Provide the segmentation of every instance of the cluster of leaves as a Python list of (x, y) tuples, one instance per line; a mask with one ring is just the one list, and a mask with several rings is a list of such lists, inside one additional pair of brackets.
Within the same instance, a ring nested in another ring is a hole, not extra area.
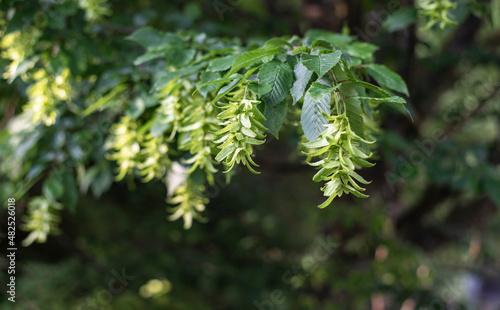
[[(178, 189), (170, 188), (177, 195), (167, 201), (178, 204), (173, 218), (183, 217), (188, 228), (192, 218), (200, 218), (198, 211), (204, 210), (207, 199), (203, 198), (204, 183), (212, 184), (219, 163), (226, 166), (225, 172), (230, 172), (236, 164), (243, 163), (252, 173), (259, 173), (252, 167), (259, 167), (253, 158), (255, 146), (264, 144), (268, 132), (278, 138), (290, 105), (297, 105), (301, 113), (300, 132), (308, 142), (303, 145), (312, 150), (308, 155), (322, 158), (312, 165), (322, 167), (313, 181), (329, 181), (323, 190), (328, 199), (320, 208), (329, 205), (335, 197), (345, 193), (353, 193), (360, 197), (368, 197), (359, 192), (364, 190), (353, 179), (368, 184), (354, 169), (372, 165), (365, 160), (371, 156), (367, 145), (374, 142), (366, 140), (376, 129), (376, 123), (371, 117), (380, 103), (385, 102), (404, 110), (405, 100), (390, 91), (408, 95), (407, 87), (401, 77), (383, 65), (373, 64), (373, 54), (377, 49), (374, 45), (355, 41), (354, 37), (320, 31), (309, 31), (303, 40), (297, 37), (272, 39), (259, 46), (251, 46), (245, 49), (241, 46), (202, 36), (191, 36), (184, 34), (162, 33), (150, 28), (143, 28), (128, 37), (146, 48), (146, 53), (136, 58), (135, 63), (152, 74), (152, 86), (149, 92), (159, 102), (136, 114), (135, 124), (146, 124), (129, 130), (115, 130), (111, 143), (115, 151), (111, 157), (119, 164), (119, 179), (128, 174), (141, 173), (141, 162), (130, 159), (140, 157), (143, 147), (136, 137), (147, 133), (157, 137), (165, 137), (166, 148), (172, 152), (162, 153), (165, 163), (178, 162), (188, 166)], [(367, 76), (371, 77), (379, 86), (366, 81)], [(164, 180), (164, 172), (156, 177)]]
[[(304, 138), (306, 148), (321, 148), (307, 153), (321, 157), (316, 164), (322, 168), (313, 181), (329, 181), (323, 191), (328, 198), (323, 208), (343, 192), (362, 196), (362, 189), (351, 178), (366, 183), (354, 170), (370, 164), (365, 160), (371, 155), (368, 146), (377, 127), (373, 117), (379, 104), (385, 102), (405, 111), (405, 100), (391, 92), (409, 95), (402, 78), (385, 66), (372, 63), (376, 46), (358, 41), (352, 36), (321, 31), (309, 31), (304, 38), (292, 37), (278, 38), (244, 47), (239, 40), (217, 39), (194, 33), (163, 33), (147, 27), (139, 29), (127, 38), (145, 48), (145, 53), (128, 61), (126, 66), (105, 71), (96, 76), (92, 61), (97, 55), (104, 61), (113, 57), (105, 51), (83, 49), (83, 61), (75, 62), (79, 55), (71, 52), (78, 41), (59, 42), (55, 39), (61, 28), (59, 19), (50, 20), (40, 27), (29, 22), (18, 29), (3, 29), (3, 57), (11, 62), (3, 76), (21, 88), (28, 84), (23, 112), (13, 117), (2, 141), (6, 158), (13, 158), (24, 152), (17, 160), (35, 162), (34, 166), (13, 171), (20, 166), (3, 167), (3, 172), (11, 175), (8, 187), (10, 192), (19, 197), (40, 180), (54, 206), (76, 204), (78, 188), (83, 193), (90, 187), (97, 196), (111, 185), (110, 164), (106, 159), (116, 162), (116, 182), (125, 179), (131, 187), (135, 177), (145, 182), (160, 180), (168, 185), (168, 202), (174, 204), (172, 219), (183, 217), (187, 229), (193, 218), (200, 219), (208, 199), (203, 195), (207, 184), (212, 186), (219, 170), (224, 170), (230, 176), (236, 164), (242, 163), (255, 173), (257, 165), (253, 158), (256, 146), (262, 145), (269, 133), (277, 138), (291, 107), (301, 112), (301, 126), (296, 128)], [(95, 20), (70, 2), (62, 5), (77, 23), (88, 23)], [(182, 167), (175, 182), (170, 181), (173, 163)], [(37, 156), (47, 144), (47, 138), (53, 146), (47, 157)], [(48, 231), (40, 232), (39, 225), (26, 225), (30, 230), (37, 231), (39, 242)], [(84, 127), (87, 134), (94, 128), (93, 134), (81, 136), (73, 133)], [(81, 40), (85, 43), (95, 30), (88, 29)], [(10, 25), (16, 14), (5, 17), (3, 24)], [(23, 138), (25, 145), (14, 154), (15, 146)], [(102, 119), (116, 119), (116, 124), (103, 124)], [(17, 38), (29, 34), (29, 39), (18, 42)], [(56, 42), (54, 46), (47, 46), (47, 39)], [(65, 175), (65, 180), (50, 175)], [(122, 39), (120, 43), (126, 46), (131, 44)]]

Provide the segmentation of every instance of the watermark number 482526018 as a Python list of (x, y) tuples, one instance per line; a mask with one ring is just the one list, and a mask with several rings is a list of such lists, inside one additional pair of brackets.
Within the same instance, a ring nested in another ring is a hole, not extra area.
[(16, 280), (15, 276), (16, 272), (16, 250), (17, 250), (15, 241), (16, 233), (16, 207), (14, 198), (9, 198), (8, 201), (7, 235), (7, 255), (8, 267), (7, 271), (8, 275), (8, 281), (7, 288), (8, 300), (15, 303), (16, 291)]

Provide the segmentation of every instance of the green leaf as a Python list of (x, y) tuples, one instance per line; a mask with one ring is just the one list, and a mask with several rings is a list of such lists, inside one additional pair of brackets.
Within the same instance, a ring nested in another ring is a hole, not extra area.
[(212, 61), (207, 69), (207, 71), (217, 72), (222, 71), (228, 70), (231, 66), (234, 60), (237, 56), (235, 55), (231, 55), (216, 59)]
[(366, 64), (365, 67), (369, 75), (374, 78), (377, 83), (383, 86), (409, 96), (409, 93), (406, 84), (403, 79), (399, 75), (388, 68), (384, 65), (374, 64)]
[(227, 93), (236, 87), (240, 79), (236, 79), (229, 84), (223, 87), (219, 90), (218, 95), (222, 94), (226, 94)]
[(116, 96), (126, 89), (127, 89), (127, 85), (122, 84), (116, 87), (108, 94), (103, 97), (99, 100), (83, 111), (83, 116), (86, 116), (90, 114), (111, 100)]
[(286, 61), (290, 66), (290, 67), (294, 68), (297, 64), (298, 62), (299, 64), (299, 56), (286, 55), (286, 59), (285, 63)]
[(376, 93), (384, 97), (391, 97), (392, 95), (390, 92), (377, 86), (367, 82), (361, 81), (354, 81), (356, 84), (365, 88), (371, 90)]
[(182, 45), (178, 46), (169, 47), (164, 49), (156, 50), (151, 50), (140, 56), (135, 59), (133, 63), (137, 66), (149, 61), (160, 58), (163, 58), (167, 60), (167, 63), (176, 67), (181, 67), (186, 65), (193, 60), (196, 53), (196, 49), (188, 49)]
[(217, 84), (222, 84), (228, 82), (234, 81), (236, 79), (241, 79), (246, 77), (245, 75), (241, 74), (233, 74), (233, 75), (229, 77), (219, 78), (215, 80), (212, 81), (208, 81), (200, 85), (196, 91), (194, 93), (199, 90), (199, 89), (208, 85)]
[[(364, 122), (362, 116), (361, 102), (354, 97), (350, 97), (345, 99), (346, 107), (346, 114), (349, 120), (350, 125), (352, 129), (359, 137), (364, 138)], [(348, 95), (349, 93), (356, 94), (355, 85), (346, 85), (349, 83), (345, 83), (340, 86), (341, 91), (346, 97), (354, 95)]]
[(168, 46), (173, 46), (181, 44), (184, 45), (184, 40), (178, 36), (174, 34), (170, 33), (166, 33), (160, 32), (149, 27), (146, 27), (139, 29), (126, 38), (127, 39), (138, 43), (149, 50), (155, 49), (159, 49), (164, 48)]
[(245, 53), (235, 58), (232, 64), (231, 69), (227, 74), (227, 77), (237, 72), (241, 69), (247, 67), (260, 60), (266, 57), (275, 55), (282, 52), (277, 48), (271, 49), (259, 49)]
[(301, 46), (297, 48), (292, 51), (292, 55), (296, 55), (302, 53), (308, 54), (312, 51), (311, 50), (309, 47), (303, 46)]
[(152, 88), (153, 91), (157, 91), (162, 88), (166, 85), (172, 80), (186, 76), (194, 73), (199, 70), (207, 64), (204, 62), (198, 64), (182, 68), (178, 70), (168, 72), (157, 79)]
[(272, 90), (263, 96), (263, 100), (271, 107), (277, 106), (279, 104), (285, 99), (289, 92), (293, 83), (293, 72), (291, 68), (287, 63), (283, 63), (279, 61), (272, 61), (263, 65), (258, 74), (259, 80), (271, 86)]
[[(357, 82), (353, 81), (346, 81), (341, 84), (339, 88), (345, 98), (346, 112), (347, 117), (349, 121), (351, 128), (359, 137), (364, 138), (364, 123), (362, 115), (361, 103), (359, 99), (356, 98), (358, 95), (356, 88)], [(348, 74), (339, 67), (334, 67), (334, 73), (337, 80), (348, 80)]]
[[(201, 82), (202, 84), (208, 82), (216, 80), (220, 78), (220, 74), (217, 72), (210, 72), (206, 71), (201, 74)], [(202, 96), (206, 98), (207, 94), (216, 91), (218, 86), (215, 84), (209, 84), (199, 88), (198, 90)]]
[(349, 45), (345, 47), (345, 49), (350, 56), (356, 57), (365, 60), (369, 61), (373, 61), (373, 53), (379, 49), (378, 47), (372, 44), (363, 42), (356, 42), (354, 43)]
[(140, 97), (136, 97), (131, 100), (125, 112), (125, 114), (129, 116), (134, 120), (136, 120), (144, 112), (146, 107), (145, 105), (145, 101), (144, 99)]
[[(322, 99), (316, 100), (312, 97), (309, 89), (306, 93), (304, 98), (304, 102), (301, 115), (301, 123), (303, 131), (306, 137), (309, 141), (313, 141), (317, 139), (320, 133), (324, 131), (326, 126), (323, 126), (329, 122), (323, 114), (330, 115), (330, 106), (331, 94), (326, 94)], [(322, 84), (326, 84), (328, 86), (329, 82), (322, 80), (321, 81)]]
[(162, 33), (149, 27), (147, 27), (139, 29), (126, 38), (126, 39), (137, 42), (138, 43), (144, 47), (148, 48), (154, 46), (155, 46), (162, 42)]
[(172, 127), (172, 123), (168, 121), (170, 120), (168, 116), (157, 116), (152, 120), (154, 121), (150, 128), (150, 132), (154, 137), (158, 137), (165, 133), (168, 129)]
[(382, 27), (386, 29), (389, 33), (403, 29), (411, 25), (416, 22), (418, 16), (417, 11), (415, 7), (409, 7), (398, 10), (392, 14), (383, 22)]
[(137, 57), (133, 62), (134, 66), (138, 66), (146, 62), (156, 59), (165, 57), (165, 53), (166, 54), (164, 50), (159, 50), (161, 51), (151, 51), (147, 52), (144, 54)]
[(190, 63), (193, 59), (196, 53), (196, 49), (186, 49), (185, 47), (179, 46), (181, 47), (176, 47), (170, 48), (165, 51), (165, 56), (168, 64), (175, 67), (179, 68), (184, 66)]
[(72, 174), (67, 173), (65, 173), (61, 175), (64, 186), (64, 192), (61, 199), (63, 203), (67, 206), (71, 213), (75, 211), (75, 207), (77, 203), (79, 198), (78, 187), (76, 183), (75, 179)]
[(94, 197), (99, 197), (110, 188), (114, 180), (113, 175), (113, 171), (108, 161), (104, 163), (100, 164), (95, 174), (90, 187), (93, 193)]
[(329, 42), (334, 46), (342, 46), (353, 41), (353, 37), (346, 35), (334, 33), (328, 31), (322, 30), (318, 30), (314, 29), (316, 30), (311, 30), (307, 31), (305, 36), (308, 43), (310, 43), (320, 39)]
[(235, 52), (235, 49), (233, 48), (223, 48), (219, 49), (215, 49), (210, 51), (209, 52), (207, 56), (211, 57), (217, 55), (226, 54), (230, 53)]
[(327, 95), (330, 94), (342, 84), (339, 84), (332, 87), (330, 87), (326, 85), (319, 82), (314, 82), (311, 86), (308, 91), (312, 99), (318, 101), (322, 99)]
[(331, 53), (319, 55), (303, 55), (301, 61), (304, 66), (309, 70), (317, 73), (319, 79), (320, 78), (336, 65), (339, 61), (341, 56), (341, 51), (336, 51)]
[(64, 186), (61, 180), (57, 177), (55, 173), (52, 173), (50, 177), (45, 181), (42, 187), (42, 191), (44, 195), (45, 196), (49, 199), (53, 201), (55, 201), (61, 197), (63, 195), (64, 191)]
[(225, 86), (220, 89), (217, 95), (212, 101), (213, 104), (223, 97), (229, 92), (237, 86), (241, 79), (235, 79), (229, 84)]
[(288, 101), (284, 101), (277, 105), (272, 107), (268, 105), (265, 106), (264, 116), (267, 118), (263, 125), (268, 128), (269, 132), (279, 140), (279, 131), (281, 128), (288, 111)]
[(333, 47), (331, 43), (321, 39), (319, 39), (312, 42), (311, 47), (313, 49), (319, 47), (331, 50), (333, 49)]
[(290, 91), (293, 98), (293, 104), (299, 101), (304, 95), (305, 90), (313, 73), (313, 72), (308, 70), (303, 64), (299, 62), (296, 65), (294, 69), (295, 81)]
[(414, 122), (414, 120), (411, 114), (411, 113), (406, 106), (405, 103), (398, 100), (386, 100), (385, 102), (397, 110), (402, 113), (406, 113), (408, 115), (412, 122)]
[(406, 102), (407, 101), (403, 98), (398, 96), (384, 97), (383, 98), (377, 97), (362, 97), (359, 96), (354, 98), (365, 100), (376, 103), (388, 102), (392, 103), (401, 104), (405, 104)]
[(261, 97), (265, 94), (269, 93), (272, 89), (270, 85), (266, 83), (262, 82), (253, 82), (249, 84), (248, 85), (248, 89), (254, 93), (259, 97)]
[(408, 114), (413, 123), (413, 118), (410, 112), (405, 105), (406, 101), (404, 98), (397, 96), (393, 96), (386, 91), (374, 85), (365, 82), (357, 81), (356, 84), (360, 85), (377, 93), (385, 97), (380, 98), (374, 97), (356, 96), (357, 99), (371, 101), (369, 102), (381, 103), (385, 102), (391, 105), (395, 108)]
[(275, 38), (268, 40), (264, 45), (264, 47), (269, 48), (278, 48), (286, 46), (292, 48), (290, 47), (294, 47), (287, 41), (282, 39), (276, 38)]

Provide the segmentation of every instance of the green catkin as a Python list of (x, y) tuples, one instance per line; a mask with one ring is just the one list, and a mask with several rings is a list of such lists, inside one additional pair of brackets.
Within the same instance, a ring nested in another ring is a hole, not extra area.
[(221, 107), (222, 111), (217, 117), (220, 121), (223, 128), (215, 133), (218, 137), (215, 143), (219, 144), (218, 148), (222, 150), (216, 155), (216, 160), (224, 163), (227, 168), (226, 172), (230, 171), (236, 163), (241, 163), (246, 166), (252, 173), (259, 174), (252, 166), (260, 167), (252, 160), (253, 150), (253, 146), (264, 144), (266, 135), (266, 129), (262, 124), (266, 119), (260, 111), (257, 106), (261, 101), (253, 99), (247, 99), (246, 88), (244, 91), (243, 98), (238, 98), (239, 91), (235, 92), (230, 100)]
[(326, 181), (326, 184), (321, 189), (328, 199), (317, 207), (324, 208), (331, 204), (334, 198), (350, 193), (362, 198), (369, 197), (361, 192), (366, 191), (357, 182), (364, 184), (370, 183), (355, 172), (356, 168), (363, 166), (368, 167), (374, 165), (366, 161), (372, 154), (367, 154), (363, 149), (362, 145), (366, 143), (373, 143), (360, 137), (352, 130), (345, 112), (341, 115), (328, 117), (329, 123), (326, 128), (319, 136), (317, 140), (304, 143), (304, 145), (308, 151), (303, 153), (309, 157), (320, 157), (318, 161), (308, 163), (312, 166), (317, 166), (321, 168), (312, 179), (316, 182)]

